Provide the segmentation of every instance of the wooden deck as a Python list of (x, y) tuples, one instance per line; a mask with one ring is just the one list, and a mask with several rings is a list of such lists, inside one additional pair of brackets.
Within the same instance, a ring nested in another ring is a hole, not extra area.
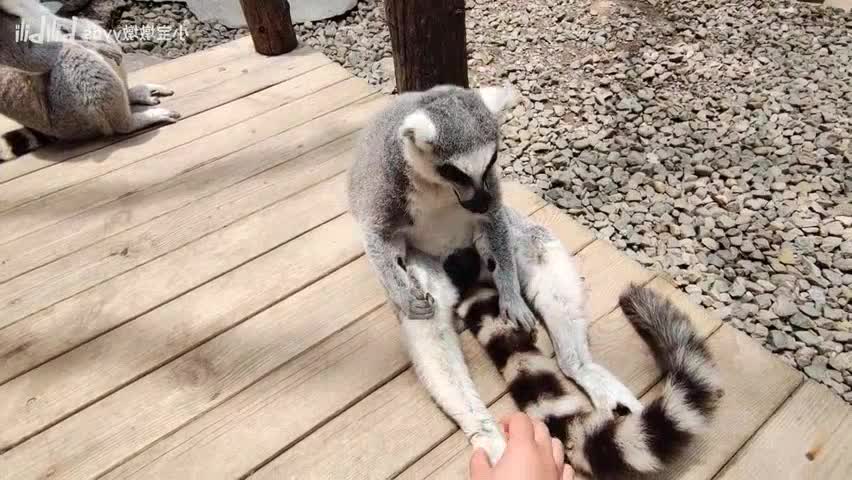
[[(344, 197), (344, 172), (351, 159), (355, 132), (388, 100), (317, 52), (304, 49), (273, 59), (255, 55), (248, 38), (131, 74), (132, 79), (172, 85), (178, 94), (164, 103), (185, 114), (179, 123), (129, 138), (45, 149), (0, 167), (0, 476), (3, 480), (56, 479), (298, 479), (465, 478), (469, 451), (464, 438), (418, 385), (400, 341), (397, 323), (385, 305), (383, 293), (364, 257)], [(692, 305), (660, 276), (655, 276), (523, 188), (509, 184), (510, 203), (555, 229), (579, 259), (590, 290), (594, 354), (640, 395), (653, 395), (660, 376), (647, 350), (617, 309), (616, 296), (630, 281), (653, 285), (688, 309), (720, 362), (728, 391), (714, 427), (670, 479), (847, 478), (852, 468), (852, 415), (845, 403), (774, 358), (756, 343)], [(503, 382), (468, 332), (463, 344), (482, 396), (498, 414), (513, 409)]]

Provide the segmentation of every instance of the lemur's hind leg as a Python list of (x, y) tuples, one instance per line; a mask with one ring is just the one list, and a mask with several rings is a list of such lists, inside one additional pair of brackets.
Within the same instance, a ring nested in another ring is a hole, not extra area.
[(411, 319), (399, 314), (404, 338), (415, 370), (421, 382), (440, 407), (458, 424), (473, 446), (484, 449), (493, 464), (501, 458), (506, 446), (500, 427), (481, 399), (469, 374), (453, 322), (458, 293), (438, 260), (419, 253), (408, 255), (405, 263), (409, 274), (434, 301), (434, 316), (430, 319)]
[(544, 323), (552, 340), (558, 364), (563, 373), (583, 388), (598, 409), (615, 410), (621, 406), (636, 412), (642, 410), (642, 405), (631, 391), (608, 370), (594, 361), (590, 352), (587, 334), (588, 324), (585, 289), (581, 278), (571, 255), (562, 244), (548, 229), (509, 209), (507, 216), (512, 224), (513, 241), (520, 282), (526, 299)]
[(151, 106), (160, 104), (160, 97), (167, 97), (173, 95), (174, 91), (163, 85), (151, 84), (140, 84), (128, 89), (128, 94), (130, 105), (147, 105)]

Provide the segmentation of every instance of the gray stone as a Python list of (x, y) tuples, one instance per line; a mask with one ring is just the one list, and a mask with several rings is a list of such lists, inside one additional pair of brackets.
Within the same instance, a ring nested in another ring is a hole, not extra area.
[(778, 330), (774, 330), (769, 333), (767, 340), (767, 343), (773, 351), (787, 350), (795, 348), (795, 341), (788, 335)]
[(822, 340), (819, 336), (810, 331), (801, 331), (795, 332), (794, 336), (799, 340), (809, 346), (815, 346), (821, 344)]
[(789, 317), (793, 315), (798, 312), (798, 308), (789, 298), (785, 297), (779, 297), (773, 306), (773, 312), (780, 317)]
[(825, 366), (815, 365), (812, 364), (804, 368), (804, 372), (810, 377), (815, 380), (820, 381), (824, 381), (827, 377), (827, 370)]
[(836, 370), (843, 371), (852, 370), (852, 352), (844, 352), (836, 355), (829, 360), (829, 365)]
[(798, 349), (794, 355), (794, 358), (797, 364), (801, 368), (803, 368), (811, 365), (813, 358), (816, 356), (817, 352), (814, 348), (810, 347), (803, 347)]

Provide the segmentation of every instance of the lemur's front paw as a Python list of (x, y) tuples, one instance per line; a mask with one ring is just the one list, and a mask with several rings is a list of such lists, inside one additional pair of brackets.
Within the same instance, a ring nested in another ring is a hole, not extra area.
[(513, 324), (529, 332), (534, 330), (536, 326), (536, 318), (524, 299), (519, 295), (504, 295), (501, 291), (499, 300), (501, 316)]
[(481, 448), (487, 455), (492, 466), (498, 462), (502, 456), (506, 448), (506, 441), (499, 431), (487, 431), (474, 434), (471, 438), (471, 445), (475, 448)]

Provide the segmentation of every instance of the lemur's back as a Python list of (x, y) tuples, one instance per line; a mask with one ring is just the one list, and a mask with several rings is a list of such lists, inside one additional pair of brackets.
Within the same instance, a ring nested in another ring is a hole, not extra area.
[(413, 92), (400, 95), (371, 121), (361, 134), (353, 164), (349, 172), (349, 181), (348, 192), (351, 212), (359, 221), (386, 227), (390, 227), (405, 215), (405, 195), (408, 188), (405, 161), (402, 154), (397, 132), (405, 116), (417, 109), (423, 97), (423, 93)]

